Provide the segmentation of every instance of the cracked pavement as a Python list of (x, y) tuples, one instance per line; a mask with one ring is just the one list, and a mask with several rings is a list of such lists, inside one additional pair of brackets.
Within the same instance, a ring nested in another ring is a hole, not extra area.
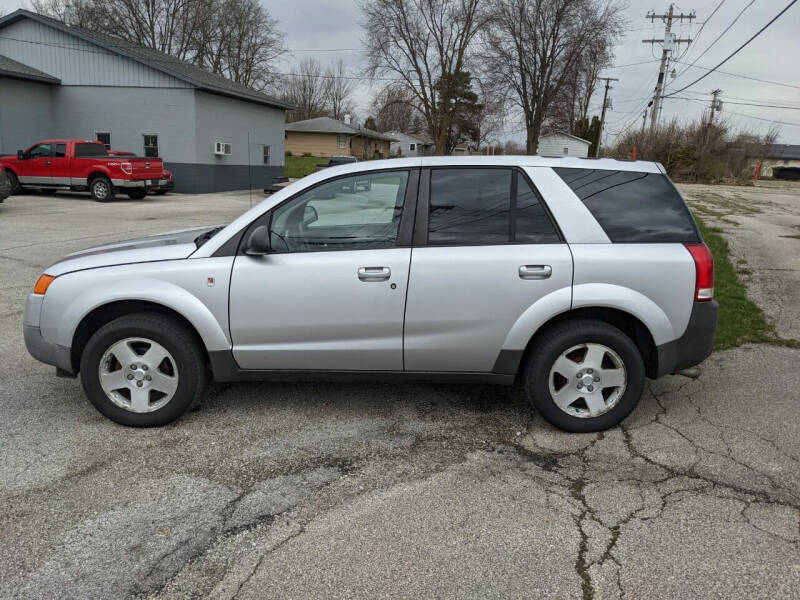
[[(77, 195), (13, 197), (0, 207), (0, 381), (0, 507), (0, 597), (136, 598), (555, 597), (588, 598), (661, 597), (790, 598), (800, 589), (800, 431), (797, 416), (800, 397), (800, 349), (751, 345), (711, 355), (697, 380), (672, 376), (649, 382), (641, 402), (623, 426), (598, 434), (576, 435), (557, 431), (528, 409), (521, 389), (479, 385), (278, 383), (212, 385), (202, 406), (171, 426), (153, 430), (125, 429), (105, 419), (85, 400), (78, 381), (54, 378), (53, 370), (26, 355), (21, 333), (22, 303), (39, 271), (68, 251), (109, 240), (204, 223), (225, 222), (250, 205), (246, 195), (224, 194), (193, 197), (177, 195), (99, 205)], [(159, 219), (138, 221), (127, 217), (144, 202)]]

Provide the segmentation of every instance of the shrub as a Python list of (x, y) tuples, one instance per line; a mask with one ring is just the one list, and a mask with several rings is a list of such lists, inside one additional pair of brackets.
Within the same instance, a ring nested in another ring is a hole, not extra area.
[(614, 158), (631, 159), (633, 146), (637, 147), (637, 158), (660, 162), (673, 180), (681, 182), (695, 182), (718, 183), (723, 182), (742, 183), (752, 176), (747, 171), (747, 158), (761, 156), (764, 146), (774, 143), (778, 131), (772, 131), (762, 136), (743, 131), (733, 131), (724, 119), (710, 124), (705, 120), (699, 120), (684, 124), (679, 123), (676, 118), (654, 130), (629, 131), (620, 137), (610, 153)]
[(304, 157), (310, 157), (313, 155), (309, 152), (305, 152), (301, 155)]
[(293, 155), (293, 153), (291, 151), (287, 150), (285, 152), (285, 156), (288, 157), (294, 156)]

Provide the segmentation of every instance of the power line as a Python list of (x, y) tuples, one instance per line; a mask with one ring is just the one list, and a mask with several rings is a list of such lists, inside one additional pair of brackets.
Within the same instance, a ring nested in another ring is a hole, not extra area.
[[(791, 110), (800, 110), (800, 106), (783, 106), (767, 104), (751, 103), (737, 102), (733, 101), (725, 100), (725, 105), (736, 105), (749, 106), (771, 108)], [(697, 101), (700, 99), (691, 97), (681, 96), (671, 96), (672, 99), (676, 99)]]
[(756, 0), (751, 0), (736, 16), (732, 22), (722, 31), (700, 55), (695, 58), (691, 64), (683, 69), (676, 77), (676, 79), (686, 72), (690, 66), (697, 62), (703, 56), (729, 31), (742, 15)]
[[(694, 68), (702, 69), (710, 72), (715, 70), (717, 73), (740, 78), (774, 85), (796, 89), (800, 89), (800, 85), (790, 84), (768, 80), (758, 78), (725, 71), (697, 65), (693, 65)], [(686, 64), (679, 61), (675, 61), (681, 64)]]
[(685, 90), (694, 85), (705, 78), (729, 60), (744, 48), (756, 38), (798, 1), (796, 0), (792, 0), (788, 5), (752, 36), (713, 68), (712, 68), (706, 73), (688, 85), (665, 96), (666, 97), (672, 96)]

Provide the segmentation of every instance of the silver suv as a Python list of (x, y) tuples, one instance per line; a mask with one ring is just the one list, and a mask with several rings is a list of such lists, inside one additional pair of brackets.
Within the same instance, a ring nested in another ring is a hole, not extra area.
[(89, 400), (108, 418), (130, 426), (157, 426), (174, 420), (201, 399), (208, 371), (216, 381), (264, 379), (420, 379), (511, 384), (519, 377), (531, 404), (552, 424), (570, 431), (599, 431), (621, 422), (639, 401), (645, 377), (655, 378), (700, 363), (711, 351), (718, 309), (713, 299), (713, 262), (686, 205), (659, 163), (519, 156), (515, 157), (432, 157), (364, 162), (327, 169), (291, 184), (224, 227), (188, 230), (103, 246), (72, 254), (46, 270), (27, 301), (23, 330), (28, 351), (64, 376), (80, 376)]

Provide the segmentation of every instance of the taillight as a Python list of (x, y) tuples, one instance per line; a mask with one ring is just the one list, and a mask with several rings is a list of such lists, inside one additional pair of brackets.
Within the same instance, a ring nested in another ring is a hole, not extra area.
[(707, 246), (703, 243), (697, 244), (685, 244), (685, 246), (692, 256), (695, 264), (696, 274), (695, 301), (709, 301), (713, 299), (714, 289), (714, 268), (713, 257)]
[(119, 166), (123, 173), (128, 174), (126, 175), (131, 175), (133, 171), (132, 163), (130, 162), (120, 162)]

